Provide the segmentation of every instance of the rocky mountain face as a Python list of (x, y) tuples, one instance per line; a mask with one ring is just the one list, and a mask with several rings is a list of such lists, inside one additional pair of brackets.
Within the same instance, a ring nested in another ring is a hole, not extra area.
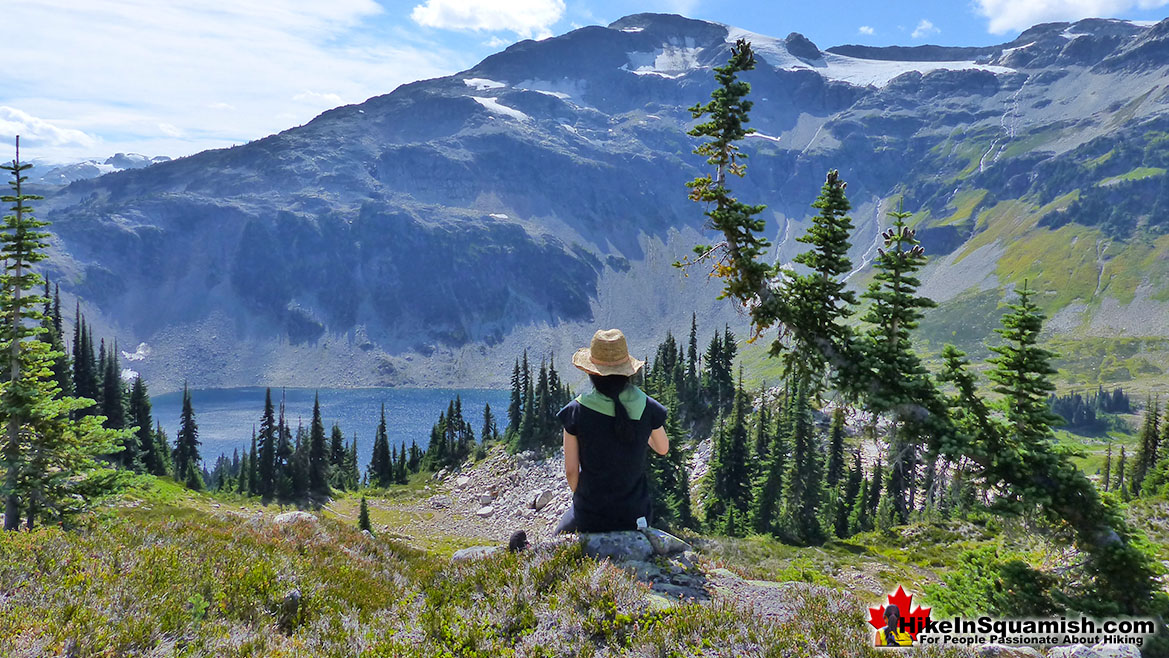
[(1116, 378), (1160, 369), (1158, 358), (1140, 356), (1169, 336), (1166, 217), (1169, 200), (1169, 20), (1152, 26), (1097, 19), (1035, 26), (1010, 43), (984, 48), (842, 46), (823, 50), (799, 33), (780, 39), (677, 16), (641, 14), (545, 40), (519, 42), (461, 74), (404, 85), (391, 93), (326, 112), (303, 126), (248, 144), (76, 182), (51, 192), (38, 209), (57, 233), (51, 276), (126, 344), (149, 343), (152, 357), (134, 365), (159, 386), (253, 384), (501, 384), (521, 349), (566, 356), (601, 324), (625, 327), (636, 349), (647, 349), (668, 330), (684, 333), (692, 310), (708, 328), (743, 319), (715, 298), (719, 286), (699, 271), (688, 279), (669, 265), (702, 239), (702, 209), (688, 200), (682, 183), (702, 173), (687, 108), (707, 99), (713, 86), (711, 67), (724, 63), (736, 38), (751, 39), (760, 61), (747, 78), (754, 102), (747, 177), (732, 186), (743, 200), (765, 204), (778, 259), (791, 258), (827, 169), (841, 169), (854, 207), (856, 283), (861, 286), (887, 212), (902, 200), (933, 259), (924, 286), (942, 305), (922, 326), (927, 339), (976, 343), (989, 334), (1004, 292), (1026, 279), (1039, 290), (1057, 331), (1081, 342), (1096, 336), (1156, 337), (1117, 358)]

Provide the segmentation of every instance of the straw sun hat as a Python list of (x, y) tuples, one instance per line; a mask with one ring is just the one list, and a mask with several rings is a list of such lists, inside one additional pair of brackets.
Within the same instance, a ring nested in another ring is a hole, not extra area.
[(633, 358), (629, 354), (625, 336), (619, 329), (598, 330), (594, 335), (589, 347), (579, 349), (573, 356), (573, 365), (587, 373), (605, 376), (610, 375), (620, 375), (631, 376), (644, 366), (644, 362)]

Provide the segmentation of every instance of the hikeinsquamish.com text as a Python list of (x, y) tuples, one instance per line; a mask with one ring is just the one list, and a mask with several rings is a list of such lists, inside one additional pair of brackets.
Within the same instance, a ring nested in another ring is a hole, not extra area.
[(921, 624), (916, 643), (922, 645), (976, 645), (993, 644), (1016, 645), (1084, 644), (1091, 646), (1102, 643), (1142, 646), (1146, 637), (1156, 633), (1156, 622), (1148, 618), (1095, 619), (1091, 618), (1001, 619), (984, 616), (976, 618), (955, 617), (951, 619), (930, 620)]

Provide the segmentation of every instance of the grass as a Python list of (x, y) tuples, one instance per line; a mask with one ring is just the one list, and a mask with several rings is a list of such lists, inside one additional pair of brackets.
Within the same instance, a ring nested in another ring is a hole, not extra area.
[(388, 540), (368, 537), (333, 519), (279, 526), (238, 515), (183, 505), (153, 505), (92, 517), (75, 533), (52, 528), (0, 535), (0, 637), (8, 638), (5, 655), (134, 656), (161, 653), (186, 656), (596, 656), (607, 655), (694, 656), (737, 655), (780, 656), (878, 656), (867, 644), (861, 606), (847, 595), (811, 591), (795, 595), (799, 614), (790, 622), (766, 623), (733, 603), (687, 604), (664, 611), (650, 604), (647, 589), (618, 567), (584, 557), (577, 546), (521, 555), (504, 554), (462, 564)]
[(1133, 169), (1123, 174), (1106, 178), (1097, 183), (1097, 186), (1105, 186), (1125, 181), (1132, 181), (1145, 179), (1165, 175), (1166, 169), (1158, 167), (1146, 167), (1142, 166)]

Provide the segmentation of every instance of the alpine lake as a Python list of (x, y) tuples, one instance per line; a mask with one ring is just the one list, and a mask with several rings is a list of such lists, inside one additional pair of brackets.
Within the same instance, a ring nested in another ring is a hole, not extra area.
[[(271, 389), (273, 404), (277, 415), (283, 397), (287, 424), (295, 437), (299, 425), (303, 424), (307, 431), (311, 426), (314, 398), (318, 393), (327, 441), (334, 423), (340, 425), (347, 446), (357, 436), (359, 467), (363, 470), (369, 462), (374, 438), (384, 403), (388, 438), (391, 446), (409, 446), (412, 440), (423, 450), (427, 447), (431, 430), (453, 399), (460, 398), (464, 418), (474, 430), (476, 438), (480, 440), (485, 405), (489, 403), (500, 433), (506, 424), (510, 391), (489, 389), (428, 389), (382, 388), (327, 389), (275, 388)], [(200, 454), (209, 469), (221, 453), (230, 457), (236, 448), (243, 454), (250, 450), (253, 430), (258, 430), (264, 407), (266, 389), (261, 387), (222, 389), (191, 389), (191, 395), (200, 444)], [(161, 424), (172, 445), (178, 432), (182, 405), (182, 392), (152, 396), (152, 418)]]

